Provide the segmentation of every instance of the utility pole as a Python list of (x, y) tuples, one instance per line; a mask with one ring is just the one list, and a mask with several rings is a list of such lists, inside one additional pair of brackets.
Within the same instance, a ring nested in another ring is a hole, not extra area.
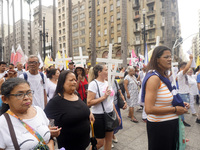
[(91, 4), (92, 6), (91, 21), (91, 65), (94, 66), (96, 65), (96, 1), (94, 0), (92, 0)]

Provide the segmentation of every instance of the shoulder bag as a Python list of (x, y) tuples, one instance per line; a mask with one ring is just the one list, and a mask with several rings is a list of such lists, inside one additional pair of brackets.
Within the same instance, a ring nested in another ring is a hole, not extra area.
[[(119, 122), (115, 111), (114, 110), (110, 113), (108, 113), (106, 112), (102, 101), (101, 103), (104, 113), (105, 128), (107, 130), (112, 130), (119, 126)], [(99, 89), (98, 83), (94, 80), (96, 82), (99, 96), (99, 99), (101, 97)]]
[(123, 108), (124, 104), (125, 104), (123, 100), (119, 91), (121, 89), (118, 89), (117, 81), (115, 80), (114, 80), (117, 90), (117, 104), (119, 108)]
[(6, 113), (11, 115), (19, 120), (26, 129), (40, 142), (32, 149), (37, 150), (39, 149), (40, 150), (49, 150), (49, 148), (46, 144), (46, 143), (39, 133), (30, 126), (23, 121), (17, 116), (12, 112), (11, 112), (9, 109)]

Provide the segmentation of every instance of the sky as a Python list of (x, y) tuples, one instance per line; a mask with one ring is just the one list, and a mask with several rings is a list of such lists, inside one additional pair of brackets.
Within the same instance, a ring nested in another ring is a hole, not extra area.
[[(194, 35), (187, 39), (186, 38), (191, 35), (198, 32), (199, 30), (198, 23), (199, 25), (198, 11), (200, 8), (200, 0), (178, 0), (179, 13), (179, 17), (181, 26), (181, 37), (184, 39), (186, 39), (182, 45), (183, 50), (186, 54), (186, 51), (190, 50), (192, 41), (192, 39), (194, 36)], [(16, 21), (20, 19), (20, 10), (19, 12), (20, 6), (20, 0), (15, 0), (15, 11), (16, 11), (15, 15)], [(28, 20), (29, 16), (28, 9), (28, 5), (26, 4), (24, 4), (24, 10), (23, 17)], [(49, 6), (49, 5), (53, 5), (53, 0), (42, 0), (42, 5)], [(7, 23), (7, 19), (6, 17), (7, 13), (5, 9), (4, 10), (4, 23)], [(34, 8), (39, 5), (39, 1), (36, 1), (32, 6), (32, 8)], [(10, 18), (10, 22), (12, 25), (12, 11), (10, 11), (11, 16)], [(7, 8), (7, 2), (4, 0), (4, 8)], [(72, 0), (72, 2), (74, 1), (78, 1), (76, 0)], [(11, 5), (10, 8), (11, 9), (12, 9)], [(33, 17), (32, 18), (33, 20)]]

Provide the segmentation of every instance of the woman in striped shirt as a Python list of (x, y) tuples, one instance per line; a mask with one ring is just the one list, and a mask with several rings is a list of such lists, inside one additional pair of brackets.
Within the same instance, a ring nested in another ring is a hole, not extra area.
[[(173, 107), (171, 103), (173, 99), (173, 95), (172, 94), (169, 90), (166, 84), (162, 81), (160, 79), (157, 75), (152, 75), (146, 82), (145, 87), (144, 85), (145, 91), (145, 110), (148, 116), (147, 117), (147, 124), (148, 144), (149, 150), (176, 150), (176, 146), (178, 139), (178, 116), (187, 112), (187, 108), (179, 106)], [(157, 72), (166, 79), (168, 78), (167, 73), (167, 72), (171, 67), (171, 50), (168, 48), (164, 46), (159, 46), (154, 49), (154, 50), (150, 61), (147, 67), (147, 71), (154, 70)]]

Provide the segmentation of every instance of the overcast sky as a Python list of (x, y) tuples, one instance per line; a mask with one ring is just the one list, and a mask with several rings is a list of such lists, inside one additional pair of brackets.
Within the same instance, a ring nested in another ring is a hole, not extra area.
[[(178, 0), (179, 10), (179, 17), (181, 25), (181, 35), (183, 39), (184, 39), (191, 35), (192, 34), (196, 33), (199, 31), (198, 26), (198, 22), (199, 20), (198, 15), (198, 11), (200, 8), (200, 0)], [(185, 52), (191, 49), (191, 41), (193, 36), (184, 41), (182, 47)], [(15, 0), (15, 11), (16, 11), (15, 15), (16, 21), (20, 19), (20, 9), (19, 11), (20, 4), (20, 0)], [(26, 4), (24, 4), (24, 11), (23, 15), (24, 19), (28, 19), (29, 14), (28, 13), (28, 5)], [(42, 0), (42, 4), (46, 6), (52, 5), (53, 4), (53, 0)], [(5, 9), (4, 14), (4, 23), (8, 24), (7, 23), (7, 19), (6, 21), (7, 13)], [(39, 3), (37, 0), (33, 5), (32, 8), (36, 7)], [(11, 15), (10, 20), (11, 25), (12, 23), (12, 11), (10, 11)], [(4, 1), (4, 8), (7, 8), (6, 1)], [(78, 0), (74, 0), (75, 1), (77, 1)], [(12, 7), (9, 8), (12, 9)]]

